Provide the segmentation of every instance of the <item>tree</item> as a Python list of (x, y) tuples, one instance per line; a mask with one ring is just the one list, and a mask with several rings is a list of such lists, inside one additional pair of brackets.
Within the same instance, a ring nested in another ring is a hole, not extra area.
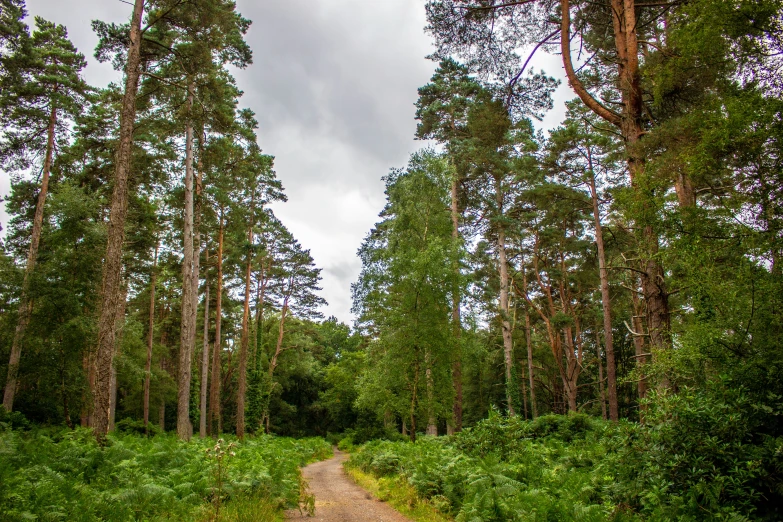
[(443, 405), (452, 403), (452, 387), (448, 385), (454, 354), (447, 349), (453, 343), (451, 317), (451, 290), (455, 288), (453, 262), (461, 250), (453, 240), (449, 190), (451, 173), (447, 160), (427, 151), (413, 156), (406, 170), (393, 171), (386, 179), (387, 204), (381, 215), (382, 219), (365, 240), (359, 252), (363, 265), (359, 280), (352, 288), (354, 299), (353, 309), (365, 331), (376, 339), (369, 347), (369, 367), (361, 386), (358, 403), (383, 415), (389, 412), (400, 416), (410, 432), (411, 440), (415, 440), (418, 418), (426, 418), (427, 434), (437, 435), (437, 419), (446, 416)]
[[(460, 141), (468, 137), (467, 122), (468, 110), (475, 98), (481, 92), (481, 86), (473, 79), (468, 76), (467, 68), (450, 59), (441, 61), (430, 83), (419, 89), (416, 117), (418, 121), (416, 136), (421, 139), (434, 139), (446, 144), (449, 151), (455, 153)], [(461, 335), (461, 296), (459, 290), (460, 260), (456, 256), (453, 265), (455, 286), (452, 290), (452, 319), (455, 343), (454, 351), (453, 376), (455, 395), (453, 410), (453, 423), (448, 424), (458, 433), (462, 428), (462, 388), (460, 339)], [(456, 242), (461, 240), (459, 225), (460, 217), (459, 200), (460, 196), (459, 191), (460, 181), (456, 167), (453, 171), (450, 191), (451, 201), (452, 238)]]
[[(49, 189), (50, 172), (57, 145), (64, 146), (68, 140), (65, 136), (69, 123), (84, 110), (90, 89), (81, 77), (80, 72), (86, 65), (86, 61), (67, 38), (66, 27), (35, 17), (36, 29), (31, 36), (29, 53), (15, 65), (19, 70), (15, 85), (5, 85), (0, 100), (0, 120), (6, 129), (0, 147), (0, 159), (7, 168), (26, 169), (38, 166), (39, 158), (43, 155), (41, 180), (32, 227), (16, 328), (12, 346), (3, 401), (3, 406), (10, 412), (13, 408), (19, 363), (33, 304), (29, 296), (31, 281), (35, 269), (43, 226), (45, 203)], [(22, 57), (12, 56), (18, 62)], [(16, 51), (29, 49), (22, 47)]]
[(138, 89), (141, 41), (142, 37), (141, 23), (144, 4), (143, 0), (135, 0), (131, 22), (125, 72), (125, 86), (120, 117), (120, 133), (115, 166), (107, 242), (102, 281), (96, 356), (96, 383), (94, 396), (95, 434), (100, 443), (104, 440), (109, 426), (110, 380), (116, 333), (116, 318), (121, 305), (120, 300), (123, 296), (121, 290), (122, 255), (128, 204), (128, 178), (133, 138), (133, 130), (136, 117), (136, 93)]
[(570, 114), (563, 126), (552, 132), (547, 153), (550, 157), (546, 162), (553, 171), (554, 176), (565, 176), (564, 182), (583, 184), (587, 185), (592, 205), (595, 239), (599, 269), (605, 353), (607, 362), (607, 377), (609, 417), (616, 422), (619, 418), (617, 392), (616, 365), (613, 344), (611, 303), (609, 284), (609, 269), (607, 265), (599, 196), (596, 181), (598, 174), (611, 172), (613, 147), (612, 140), (594, 131), (597, 122), (582, 110), (572, 105)]

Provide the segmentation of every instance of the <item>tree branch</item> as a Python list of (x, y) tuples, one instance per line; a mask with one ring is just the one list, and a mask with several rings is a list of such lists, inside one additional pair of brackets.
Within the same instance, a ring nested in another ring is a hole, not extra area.
[(614, 125), (619, 126), (621, 122), (621, 118), (619, 114), (606, 107), (599, 102), (590, 94), (576, 75), (571, 58), (570, 42), (570, 11), (569, 0), (561, 0), (561, 51), (563, 64), (568, 78), (569, 84), (586, 106), (603, 119)]

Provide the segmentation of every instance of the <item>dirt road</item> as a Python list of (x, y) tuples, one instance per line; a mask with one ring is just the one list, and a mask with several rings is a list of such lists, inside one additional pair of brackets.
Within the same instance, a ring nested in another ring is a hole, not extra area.
[(343, 470), (342, 464), (347, 458), (347, 454), (335, 450), (335, 458), (307, 465), (303, 470), (304, 477), (309, 481), (310, 491), (315, 497), (315, 516), (311, 518), (301, 514), (296, 510), (291, 510), (286, 513), (286, 520), (298, 520), (316, 522), (410, 522), (410, 519), (403, 516), (386, 504), (375, 499), (368, 493), (352, 482)]

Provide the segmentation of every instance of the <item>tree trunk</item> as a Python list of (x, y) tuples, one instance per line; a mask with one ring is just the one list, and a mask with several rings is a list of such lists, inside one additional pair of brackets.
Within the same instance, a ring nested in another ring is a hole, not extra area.
[[(462, 430), (463, 402), (462, 368), (461, 323), (461, 312), (460, 307), (461, 303), (460, 286), (459, 282), (460, 274), (459, 258), (456, 254), (453, 266), (455, 280), (452, 291), (452, 319), (454, 342), (454, 348), (452, 370), (453, 385), (455, 394), (452, 412), (453, 417), (452, 422), (447, 425), (448, 435)], [(452, 237), (454, 244), (453, 248), (458, 251), (459, 231), (458, 182), (455, 172), (451, 187), (451, 203)]]
[(121, 279), (123, 246), (125, 235), (125, 224), (128, 207), (128, 177), (132, 152), (133, 136), (136, 113), (136, 94), (138, 89), (141, 39), (141, 23), (144, 0), (135, 0), (132, 20), (130, 25), (129, 46), (126, 68), (126, 78), (120, 118), (119, 143), (113, 180), (113, 188), (107, 237), (107, 246), (104, 262), (100, 301), (96, 357), (96, 384), (94, 396), (94, 433), (99, 443), (103, 443), (108, 428), (110, 395), (110, 379), (116, 332), (116, 317), (122, 296)]
[[(643, 103), (639, 65), (636, 8), (634, 0), (611, 0), (611, 10), (613, 14), (613, 27), (617, 52), (618, 83), (622, 99), (622, 114), (609, 110), (592, 97), (578, 79), (571, 63), (570, 42), (570, 15), (569, 0), (561, 0), (561, 54), (569, 83), (585, 105), (601, 117), (619, 128), (625, 143), (627, 164), (631, 182), (637, 193), (637, 197), (646, 202), (647, 197), (638, 186), (638, 179), (645, 162), (638, 150), (638, 144), (644, 132), (642, 121)], [(642, 228), (642, 236), (644, 241), (642, 285), (647, 312), (647, 326), (653, 351), (670, 347), (669, 330), (669, 310), (668, 295), (664, 283), (664, 272), (655, 259), (659, 246), (658, 234), (649, 225)], [(669, 388), (668, 380), (664, 378), (661, 383), (662, 388)]]
[[(498, 226), (497, 246), (499, 258), (499, 271), (500, 285), (499, 308), (501, 320), (504, 349), (504, 355), (506, 386), (506, 397), (509, 416), (515, 415), (511, 390), (512, 386), (513, 356), (512, 332), (509, 320), (509, 282), (506, 249), (505, 227), (501, 222)], [(500, 178), (496, 176), (495, 181), (496, 200), (498, 207), (498, 213), (501, 220), (503, 219), (503, 197)]]
[(285, 296), (283, 306), (281, 312), (281, 318), (279, 324), (278, 337), (274, 354), (270, 362), (269, 373), (270, 381), (278, 363), (278, 359), (283, 349), (284, 327), (285, 321), (287, 316), (288, 306), (290, 296), (291, 288), (293, 281), (289, 279), (289, 287), (288, 294)]
[[(599, 266), (601, 296), (603, 316), (604, 346), (607, 362), (607, 379), (609, 410), (609, 418), (613, 421), (619, 420), (616, 375), (616, 367), (613, 340), (610, 295), (602, 228), (596, 186), (591, 157), (588, 151), (588, 160), (590, 164), (589, 183), (592, 201)], [(602, 390), (602, 409), (605, 408)], [(601, 386), (603, 389), (603, 378), (601, 378)]]
[[(165, 398), (165, 394), (161, 393), (161, 395), (158, 412), (159, 416), (158, 422), (159, 426), (161, 432), (165, 432), (165, 405), (166, 407)], [(162, 356), (160, 365), (162, 372), (166, 371), (166, 358)]]
[(418, 356), (415, 364), (410, 405), (410, 442), (416, 442), (416, 412), (418, 384), (419, 368)]
[(599, 383), (599, 397), (602, 414), (602, 418), (605, 420), (607, 419), (606, 396), (604, 384), (603, 365), (600, 349), (600, 335), (598, 329), (596, 329), (596, 354), (598, 367)]
[[(203, 163), (202, 159), (203, 153), (203, 130), (199, 134), (198, 146), (199, 152), (197, 164), (197, 176), (195, 179), (194, 216), (193, 247), (192, 300), (191, 338), (189, 343), (190, 359), (192, 364), (195, 357), (196, 335), (199, 300), (200, 265), (201, 247), (202, 196), (203, 186)], [(199, 431), (201, 439), (206, 435), (201, 435), (201, 425), (204, 420), (203, 414), (199, 417)], [(192, 423), (189, 423), (190, 430), (192, 436)], [(205, 313), (204, 317), (207, 323), (208, 314)], [(194, 84), (190, 85), (194, 89)]]
[(528, 374), (530, 393), (530, 400), (532, 417), (534, 420), (537, 416), (537, 407), (536, 402), (534, 381), (533, 368), (532, 345), (530, 315), (526, 308), (525, 315), (525, 327), (527, 351), (527, 356)]
[[(193, 125), (189, 118), (186, 127), (186, 144), (184, 194), (185, 199), (184, 212), (181, 311), (181, 330), (179, 360), (178, 384), (177, 434), (180, 439), (189, 440), (192, 434), (192, 426), (189, 418), (190, 400), (190, 389), (192, 365), (192, 353), (195, 330), (195, 313), (194, 306), (197, 290), (194, 286), (194, 245), (193, 240), (194, 206), (193, 139)], [(187, 114), (190, 119), (194, 99), (193, 86), (192, 82), (188, 85)]]
[(637, 288), (638, 288), (636, 275), (632, 275), (632, 279), (633, 283), (632, 287), (633, 319), (632, 318), (633, 329), (632, 333), (635, 351), (635, 357), (638, 374), (637, 389), (639, 400), (646, 398), (647, 390), (647, 381), (644, 372), (644, 366), (646, 363), (645, 346), (643, 334), (643, 328), (642, 319), (643, 313), (642, 304), (638, 297)]
[(27, 258), (19, 304), (17, 323), (12, 343), (5, 389), (3, 400), (3, 406), (7, 412), (12, 412), (17, 384), (17, 379), (22, 347), (27, 327), (31, 319), (33, 304), (29, 296), (29, 289), (33, 272), (35, 268), (42, 230), (45, 201), (48, 193), (48, 187), (53, 154), (55, 127), (57, 119), (56, 106), (52, 103), (47, 134), (47, 143), (42, 175), (41, 188), (37, 199), (30, 244)]
[(150, 286), (150, 299), (147, 346), (147, 355), (145, 367), (145, 375), (143, 395), (143, 422), (146, 429), (149, 419), (151, 372), (151, 368), (153, 353), (154, 326), (155, 306), (156, 279), (157, 275), (157, 262), (160, 240), (156, 242)]
[(565, 341), (566, 357), (566, 375), (563, 383), (568, 403), (568, 408), (570, 412), (577, 412), (578, 378), (580, 371), (580, 366), (579, 362), (574, 354), (575, 349), (571, 327), (567, 327), (563, 329), (563, 337)]
[[(249, 251), (246, 265), (245, 284), (245, 293), (240, 351), (237, 406), (236, 433), (240, 440), (244, 439), (245, 427), (245, 405), (247, 370), (247, 360), (249, 344), (250, 297), (251, 285), (252, 263), (252, 251)], [(251, 246), (253, 241), (252, 225), (248, 229), (248, 242)]]
[(216, 315), (215, 338), (213, 353), (211, 378), (210, 417), (211, 415), (210, 431), (212, 436), (216, 438), (219, 433), (221, 422), (220, 399), (221, 364), (222, 341), (221, 336), (223, 273), (224, 218), (223, 208), (220, 208), (220, 214), (217, 261)]
[(430, 351), (426, 348), (425, 353), (425, 361), (426, 367), (425, 372), (427, 399), (427, 423), (426, 434), (432, 436), (437, 436), (437, 422), (434, 410), (434, 385), (432, 373), (432, 363)]
[[(209, 369), (209, 344), (208, 340), (209, 334), (209, 317), (210, 285), (207, 273), (205, 275), (205, 295), (204, 318), (204, 324), (202, 344), (201, 376), (200, 385), (200, 414), (199, 435), (201, 439), (207, 437), (207, 402)], [(209, 252), (205, 249), (205, 264), (207, 264)]]
[(127, 283), (123, 287), (123, 292), (121, 305), (118, 310), (116, 320), (117, 324), (116, 329), (117, 333), (115, 351), (113, 355), (113, 362), (111, 370), (110, 391), (110, 404), (108, 430), (110, 432), (114, 431), (114, 427), (116, 415), (117, 393), (117, 376), (116, 361), (121, 349), (122, 337), (125, 321), (125, 314), (127, 302), (127, 294), (128, 288)]
[(91, 391), (93, 388), (93, 368), (94, 368), (90, 351), (86, 349), (83, 354), (82, 366), (84, 373), (87, 377), (88, 383), (88, 390), (82, 393), (82, 401), (80, 423), (82, 427), (86, 428), (90, 426), (91, 414), (90, 408), (92, 400), (89, 400)]

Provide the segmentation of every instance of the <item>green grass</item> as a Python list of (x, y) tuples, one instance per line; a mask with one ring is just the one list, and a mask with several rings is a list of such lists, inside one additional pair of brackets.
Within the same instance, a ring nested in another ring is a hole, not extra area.
[(400, 476), (388, 477), (379, 477), (366, 473), (354, 466), (349, 465), (345, 468), (348, 475), (353, 479), (355, 483), (369, 492), (376, 498), (389, 504), (399, 512), (417, 522), (451, 522), (452, 518), (438, 511), (434, 501), (421, 498), (412, 486)]

